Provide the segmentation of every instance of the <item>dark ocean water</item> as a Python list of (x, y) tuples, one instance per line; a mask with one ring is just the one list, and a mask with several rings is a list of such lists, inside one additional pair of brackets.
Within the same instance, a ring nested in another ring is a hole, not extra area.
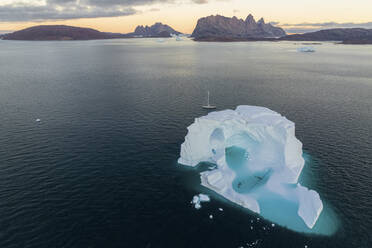
[[(168, 40), (162, 44), (152, 39), (70, 42), (22, 42), (0, 41), (0, 247), (46, 247), (178, 247), (239, 247), (257, 241), (256, 247), (348, 247), (368, 248), (372, 246), (372, 46), (348, 46), (325, 43), (315, 47), (318, 52), (310, 54), (295, 52), (300, 45), (291, 43), (202, 43)], [(180, 146), (193, 119), (206, 113), (202, 108), (208, 88), (219, 109), (233, 108), (243, 104), (266, 106), (280, 113), (296, 123), (296, 134), (303, 144), (310, 161), (304, 171), (306, 186), (316, 189), (334, 212), (338, 230), (331, 236), (301, 234), (278, 226), (272, 228), (270, 222), (260, 219), (249, 211), (233, 205), (200, 186), (198, 170), (177, 165)], [(189, 203), (193, 195), (202, 192), (211, 194), (212, 201), (196, 211)], [(254, 229), (250, 231), (251, 220), (254, 220)], [(209, 214), (215, 215), (213, 221), (208, 218)], [(225, 212), (218, 212), (220, 206)]]

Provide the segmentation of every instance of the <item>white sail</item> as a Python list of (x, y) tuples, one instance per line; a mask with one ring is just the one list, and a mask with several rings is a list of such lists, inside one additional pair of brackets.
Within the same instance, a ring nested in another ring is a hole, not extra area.
[(209, 100), (210, 96), (210, 92), (208, 90), (207, 92), (207, 105), (203, 106), (201, 106), (205, 109), (215, 109), (216, 107), (217, 106), (210, 105), (210, 98)]

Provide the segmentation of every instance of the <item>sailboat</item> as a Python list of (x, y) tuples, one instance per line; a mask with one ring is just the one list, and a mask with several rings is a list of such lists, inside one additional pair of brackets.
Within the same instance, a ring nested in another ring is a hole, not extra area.
[(216, 109), (216, 106), (212, 105), (211, 106), (209, 100), (210, 96), (210, 92), (208, 90), (207, 105), (202, 106), (202, 108), (207, 109)]

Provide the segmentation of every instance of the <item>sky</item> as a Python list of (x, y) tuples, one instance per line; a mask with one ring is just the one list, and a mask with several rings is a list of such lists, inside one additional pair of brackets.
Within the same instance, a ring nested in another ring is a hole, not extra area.
[(244, 19), (248, 14), (252, 14), (257, 20), (263, 16), (266, 22), (270, 22), (285, 29), (288, 33), (297, 33), (328, 28), (341, 27), (359, 27), (372, 28), (372, 0), (366, 0), (273, 0), (140, 0), (0, 0), (0, 34), (36, 25), (47, 24), (61, 24), (94, 28), (101, 31), (127, 33), (133, 31), (137, 25), (151, 25), (157, 22), (168, 24), (178, 31), (185, 33), (192, 33), (198, 19), (205, 16), (218, 14), (231, 17), (236, 16)]

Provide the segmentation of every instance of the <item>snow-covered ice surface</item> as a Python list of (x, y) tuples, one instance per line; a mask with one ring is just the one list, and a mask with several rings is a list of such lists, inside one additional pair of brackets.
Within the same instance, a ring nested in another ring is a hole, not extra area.
[(298, 180), (305, 163), (302, 152), (302, 144), (295, 136), (295, 124), (283, 116), (267, 108), (254, 106), (239, 106), (234, 110), (228, 110), (212, 112), (205, 116), (195, 119), (194, 123), (188, 127), (188, 133), (185, 138), (185, 142), (181, 146), (181, 152), (178, 163), (189, 166), (196, 166), (202, 162), (211, 162), (217, 165), (214, 169), (201, 172), (201, 184), (206, 187), (216, 192), (232, 202), (249, 209), (276, 223), (294, 230), (302, 231), (306, 229), (311, 230), (316, 223), (323, 209), (323, 203), (318, 193), (301, 185)]

